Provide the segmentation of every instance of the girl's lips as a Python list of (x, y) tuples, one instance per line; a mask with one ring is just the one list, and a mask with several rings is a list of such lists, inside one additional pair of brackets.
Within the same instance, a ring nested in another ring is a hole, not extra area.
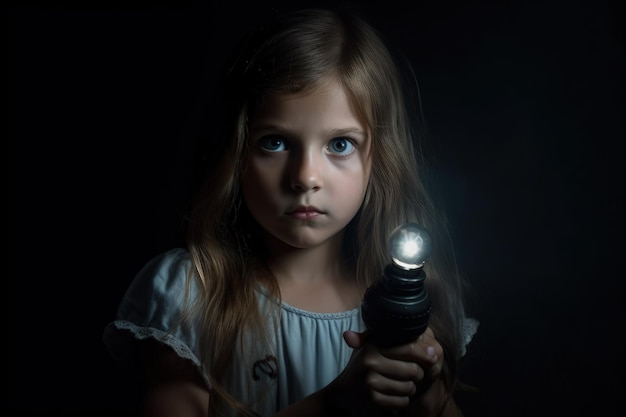
[(312, 219), (325, 213), (318, 209), (314, 207), (306, 206), (300, 206), (293, 210), (286, 213), (290, 216), (297, 219)]
[(290, 216), (297, 219), (307, 220), (312, 219), (322, 214), (322, 213), (315, 211), (295, 211), (288, 214), (290, 215)]

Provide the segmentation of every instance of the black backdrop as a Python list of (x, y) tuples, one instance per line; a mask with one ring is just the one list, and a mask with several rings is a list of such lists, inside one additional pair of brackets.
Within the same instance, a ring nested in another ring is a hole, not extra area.
[[(577, 416), (594, 409), (594, 415), (613, 416), (624, 407), (624, 221), (623, 56), (622, 3), (602, 1), (475, 1), (406, 2), (389, 0), (365, 4), (382, 29), (413, 63), (420, 84), (425, 117), (434, 141), (432, 167), (451, 225), (461, 267), (473, 287), (475, 314), (482, 323), (467, 357), (463, 378), (480, 391), (460, 397), (468, 416)], [(178, 217), (189, 190), (193, 142), (198, 129), (200, 109), (210, 100), (205, 93), (224, 55), (243, 28), (282, 2), (254, 6), (218, 0), (210, 2), (180, 1), (13, 2), (8, 10), (9, 158), (9, 415), (122, 415), (132, 403), (132, 381), (108, 356), (101, 341), (102, 328), (113, 318), (117, 303), (140, 265), (160, 251), (180, 243)]]

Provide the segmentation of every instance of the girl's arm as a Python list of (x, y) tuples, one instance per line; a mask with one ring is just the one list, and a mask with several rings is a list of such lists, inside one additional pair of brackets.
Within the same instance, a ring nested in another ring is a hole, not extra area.
[(209, 391), (204, 381), (191, 361), (181, 358), (169, 347), (150, 338), (136, 342), (137, 352), (137, 372), (140, 416), (149, 417), (204, 417), (208, 416)]

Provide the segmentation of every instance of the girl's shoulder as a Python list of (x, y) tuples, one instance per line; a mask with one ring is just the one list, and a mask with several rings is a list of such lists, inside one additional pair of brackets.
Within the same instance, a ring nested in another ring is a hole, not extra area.
[(181, 276), (184, 278), (188, 272), (191, 265), (191, 258), (187, 249), (176, 247), (168, 250), (157, 255), (148, 261), (140, 270), (133, 282), (134, 283), (145, 277), (155, 277), (160, 281), (178, 281)]
[(122, 304), (118, 310), (118, 314), (124, 310), (124, 306), (130, 303), (143, 306), (166, 306), (172, 308), (178, 305), (183, 298), (188, 274), (192, 264), (189, 252), (182, 248), (173, 248), (157, 255), (144, 264), (130, 284), (124, 296)]
[(194, 298), (195, 288), (191, 285), (191, 298), (186, 293), (188, 273), (192, 265), (190, 255), (186, 249), (174, 248), (160, 254), (149, 260), (136, 275), (123, 296), (117, 310), (115, 320), (107, 325), (103, 337), (106, 344), (114, 357), (127, 355), (132, 350), (130, 346), (133, 339), (154, 338), (172, 347), (181, 357), (190, 359), (199, 366), (196, 346), (197, 333), (192, 323), (183, 323), (179, 321), (186, 302)]
[[(120, 306), (118, 313), (123, 312), (124, 306), (130, 304), (135, 310), (137, 306), (144, 306), (143, 313), (147, 316), (158, 313), (170, 316), (175, 316), (181, 312), (185, 300), (194, 299), (196, 292), (192, 284), (190, 294), (186, 294), (187, 280), (192, 264), (189, 252), (182, 248), (173, 248), (154, 257), (145, 264), (136, 275), (129, 287)], [(126, 311), (125, 315), (131, 313)]]

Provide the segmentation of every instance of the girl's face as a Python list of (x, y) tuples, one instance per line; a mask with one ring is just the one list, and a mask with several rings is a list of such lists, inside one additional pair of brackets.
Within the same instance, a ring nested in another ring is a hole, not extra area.
[(243, 197), (252, 215), (267, 232), (287, 245), (298, 248), (311, 248), (316, 247), (334, 238), (341, 238), (343, 230), (359, 210), (364, 198), (370, 174), (370, 135), (357, 117), (342, 86), (335, 82), (330, 82), (308, 94), (276, 95), (269, 97), (255, 111), (249, 127), (249, 146), (246, 169), (242, 178)]

